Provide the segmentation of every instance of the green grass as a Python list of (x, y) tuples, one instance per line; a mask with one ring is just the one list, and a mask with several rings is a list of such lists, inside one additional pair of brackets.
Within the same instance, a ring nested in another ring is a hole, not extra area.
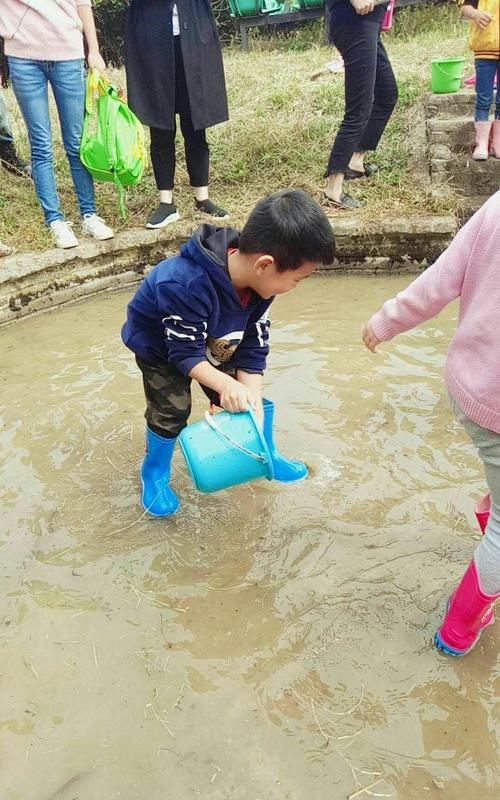
[[(310, 79), (312, 73), (322, 69), (335, 55), (335, 50), (324, 45), (324, 34), (319, 24), (310, 24), (286, 36), (279, 34), (271, 39), (260, 34), (253, 39), (250, 53), (241, 53), (237, 46), (226, 48), (224, 53), (231, 117), (230, 122), (209, 131), (212, 155), (211, 172), (211, 197), (231, 211), (233, 224), (240, 225), (253, 204), (265, 194), (283, 187), (301, 187), (321, 200), (324, 171), (332, 141), (343, 114), (343, 75), (329, 73), (315, 81)], [(414, 168), (416, 158), (425, 160), (421, 142), (414, 138), (421, 97), (429, 89), (431, 57), (467, 54), (467, 29), (460, 21), (458, 11), (454, 6), (430, 6), (424, 8), (403, 10), (396, 15), (395, 29), (384, 39), (398, 78), (400, 100), (376, 156), (382, 171), (372, 182), (356, 182), (351, 191), (367, 205), (357, 216), (362, 224), (375, 226), (381, 217), (446, 212), (454, 207), (455, 199), (452, 192), (443, 193), (439, 199), (432, 197), (428, 186), (419, 179)], [(36, 250), (51, 246), (30, 181), (13, 177), (2, 170), (0, 176), (0, 240), (21, 250)], [(142, 182), (127, 193), (128, 220), (124, 222), (119, 218), (116, 194), (113, 185), (97, 184), (98, 211), (118, 230), (141, 225), (156, 201), (156, 192), (150, 168)], [(55, 150), (58, 184), (63, 208), (68, 218), (77, 221), (78, 216), (67, 163), (63, 153), (57, 121), (54, 114)], [(176, 199), (183, 218), (193, 218), (193, 204), (179, 141)], [(28, 155), (25, 129), (10, 90), (6, 99), (12, 113), (17, 145), (23, 156)], [(123, 83), (123, 74), (113, 71), (113, 78)], [(472, 69), (472, 57), (468, 54), (468, 67)]]

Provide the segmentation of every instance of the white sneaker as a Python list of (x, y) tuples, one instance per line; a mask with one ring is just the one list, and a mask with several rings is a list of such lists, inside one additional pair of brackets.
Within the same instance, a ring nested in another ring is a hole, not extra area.
[(72, 223), (65, 220), (54, 220), (50, 225), (51, 232), (56, 246), (60, 248), (66, 249), (78, 246), (79, 243), (72, 229)]
[(85, 215), (82, 221), (82, 233), (97, 240), (106, 240), (114, 237), (114, 232), (104, 223), (103, 219), (94, 214)]

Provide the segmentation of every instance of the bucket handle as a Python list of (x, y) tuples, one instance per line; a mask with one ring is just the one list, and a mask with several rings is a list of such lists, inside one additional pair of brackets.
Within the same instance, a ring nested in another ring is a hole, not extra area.
[(220, 436), (228, 441), (232, 446), (255, 459), (265, 463), (267, 463), (266, 457), (260, 455), (244, 447), (234, 440), (223, 431), (219, 427), (214, 420), (213, 416), (207, 411), (205, 411), (205, 419), (210, 428), (216, 432)]
[[(434, 66), (440, 71), (448, 78), (452, 77), (449, 72), (446, 71), (440, 64), (435, 62)], [(465, 68), (460, 74), (459, 76), (454, 76), (453, 75), (454, 79), (458, 79), (463, 80), (464, 78), (465, 72)]]

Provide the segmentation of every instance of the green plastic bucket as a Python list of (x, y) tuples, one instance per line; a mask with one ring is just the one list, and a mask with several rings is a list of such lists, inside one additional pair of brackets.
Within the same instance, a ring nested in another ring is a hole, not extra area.
[(432, 59), (431, 65), (432, 69), (431, 85), (433, 93), (454, 93), (459, 90), (462, 84), (465, 58), (461, 57), (454, 58)]

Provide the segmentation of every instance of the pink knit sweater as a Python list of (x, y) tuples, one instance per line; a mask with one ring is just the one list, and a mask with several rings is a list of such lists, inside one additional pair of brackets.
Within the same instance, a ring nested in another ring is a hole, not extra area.
[(460, 297), (458, 325), (449, 347), (445, 370), (445, 380), (450, 393), (463, 413), (479, 425), (500, 434), (500, 191), (489, 199), (459, 232), (449, 247), (431, 267), (394, 298), (386, 302), (378, 313), (373, 316), (370, 322), (373, 332), (378, 339), (385, 341), (434, 317), (453, 299)]
[(80, 59), (84, 56), (82, 27), (77, 6), (91, 6), (91, 0), (0, 0), (0, 35), (5, 39), (5, 53), (9, 56), (45, 61), (59, 61)]

